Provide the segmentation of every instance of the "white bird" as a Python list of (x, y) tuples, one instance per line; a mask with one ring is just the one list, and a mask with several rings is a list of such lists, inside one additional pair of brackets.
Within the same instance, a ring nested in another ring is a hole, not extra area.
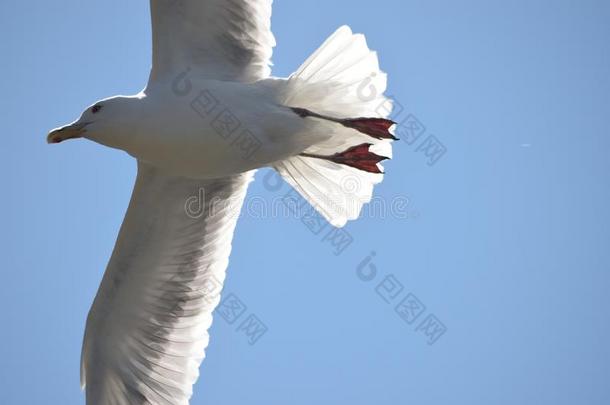
[[(188, 404), (209, 337), (207, 332), (219, 300), (237, 218), (255, 169), (272, 166), (333, 225), (339, 227), (358, 216), (363, 204), (370, 200), (373, 186), (384, 177), (379, 162), (390, 156), (393, 122), (387, 119), (392, 102), (384, 96), (387, 76), (379, 70), (377, 55), (368, 49), (364, 36), (353, 34), (347, 26), (340, 27), (290, 78), (270, 78), (270, 59), (275, 41), (270, 29), (271, 0), (150, 0), (153, 37), (153, 63), (148, 85), (136, 96), (107, 98), (92, 105), (73, 123), (50, 132), (47, 139), (50, 144), (81, 137), (127, 152), (138, 160), (138, 175), (129, 207), (98, 292), (88, 316), (81, 358), (81, 384), (86, 390), (87, 404)], [(198, 192), (205, 196), (195, 216), (189, 206)]]

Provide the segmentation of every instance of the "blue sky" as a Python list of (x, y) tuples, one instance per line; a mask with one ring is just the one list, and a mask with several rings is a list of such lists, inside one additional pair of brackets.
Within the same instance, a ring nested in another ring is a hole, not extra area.
[[(247, 312), (232, 324), (218, 316), (192, 404), (510, 404), (610, 404), (610, 294), (608, 139), (610, 127), (610, 4), (603, 1), (331, 1), (312, 0), (307, 2), (276, 1), (272, 25), (278, 41), (274, 56), (274, 75), (287, 76), (342, 23), (364, 33), (390, 77), (389, 93), (404, 107), (398, 121), (414, 116), (427, 130), (416, 143), (398, 142), (384, 182), (376, 191), (381, 201), (404, 201), (399, 215), (370, 214), (346, 227), (352, 242), (339, 255), (323, 232), (316, 236), (297, 218), (243, 217), (238, 226), (225, 291), (245, 303)], [(134, 94), (145, 86), (150, 64), (148, 2), (38, 1), (0, 3), (2, 65), (0, 106), (3, 128), (0, 166), (5, 174), (0, 238), (3, 260), (0, 294), (2, 334), (0, 341), (2, 404), (83, 404), (78, 378), (80, 349), (85, 320), (127, 206), (135, 174), (135, 162), (125, 154), (82, 141), (48, 147), (45, 141), (47, 130), (75, 119), (92, 101), (116, 94)], [(249, 192), (250, 199), (278, 200), (289, 191), (288, 185), (275, 186), (263, 169)], [(433, 134), (447, 151), (432, 167), (418, 146)], [(239, 325), (252, 314), (269, 329), (253, 346)], [(403, 300), (415, 297), (424, 309), (417, 319), (402, 320), (395, 310)], [(437, 320), (447, 331), (431, 345), (425, 324)]]

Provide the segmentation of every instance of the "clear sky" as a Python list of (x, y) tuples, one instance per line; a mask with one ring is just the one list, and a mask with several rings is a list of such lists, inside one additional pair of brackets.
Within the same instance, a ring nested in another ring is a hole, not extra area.
[[(385, 165), (388, 175), (376, 192), (385, 208), (365, 211), (366, 217), (347, 226), (351, 244), (334, 247), (324, 231), (315, 236), (299, 218), (265, 215), (253, 204), (238, 225), (224, 296), (237, 297), (247, 308), (239, 320), (216, 318), (193, 404), (470, 404), (610, 404), (610, 253), (609, 174), (610, 94), (610, 4), (606, 1), (497, 1), (311, 0), (304, 2), (278, 0), (274, 8), (273, 29), (279, 42), (274, 55), (274, 75), (287, 76), (339, 25), (348, 24), (357, 32), (364, 32), (390, 78), (389, 92), (402, 106), (402, 131), (411, 130), (414, 116), (426, 130), (416, 141), (406, 136), (395, 145), (395, 159)], [(83, 404), (85, 399), (79, 389), (79, 357), (86, 315), (108, 259), (130, 195), (136, 163), (125, 154), (82, 141), (50, 146), (45, 143), (47, 130), (70, 121), (95, 100), (117, 94), (134, 94), (145, 86), (150, 64), (148, 1), (1, 1), (0, 5), (2, 141), (0, 167), (4, 175), (0, 238), (2, 254), (0, 370), (2, 404)], [(249, 201), (277, 202), (290, 190), (261, 171), (249, 193)], [(248, 336), (241, 326), (253, 314), (268, 328), (264, 335)], [(435, 139), (447, 152), (431, 166), (422, 145)]]

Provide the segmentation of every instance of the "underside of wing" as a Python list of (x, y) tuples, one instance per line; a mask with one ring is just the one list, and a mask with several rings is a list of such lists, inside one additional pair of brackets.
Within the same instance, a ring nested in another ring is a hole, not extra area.
[(151, 7), (153, 42), (153, 66), (151, 74), (151, 81), (170, 75), (175, 75), (187, 69), (197, 69), (203, 78), (251, 82), (270, 76), (270, 60), (275, 42), (270, 26), (272, 0), (150, 0)]
[(81, 376), (89, 405), (157, 404), (174, 405), (188, 403), (208, 341), (208, 329), (212, 321), (212, 312), (218, 303), (228, 261), (234, 229), (252, 173), (216, 180), (194, 180), (169, 176), (140, 162), (134, 192), (111, 259), (88, 317), (82, 356)]

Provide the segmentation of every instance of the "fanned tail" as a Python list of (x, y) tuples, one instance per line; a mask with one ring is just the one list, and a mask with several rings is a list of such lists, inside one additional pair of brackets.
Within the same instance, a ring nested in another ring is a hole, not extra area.
[(353, 34), (349, 27), (343, 25), (287, 80), (286, 99), (282, 101), (302, 118), (319, 122), (319, 131), (331, 132), (327, 140), (310, 147), (301, 154), (275, 164), (275, 169), (334, 226), (340, 227), (359, 216), (362, 206), (372, 198), (373, 186), (383, 180), (383, 169), (379, 163), (391, 157), (391, 141), (396, 139), (392, 132), (393, 122), (387, 118), (391, 111), (391, 101), (383, 95), (387, 82), (387, 75), (380, 71), (376, 52), (370, 51), (362, 34)]

